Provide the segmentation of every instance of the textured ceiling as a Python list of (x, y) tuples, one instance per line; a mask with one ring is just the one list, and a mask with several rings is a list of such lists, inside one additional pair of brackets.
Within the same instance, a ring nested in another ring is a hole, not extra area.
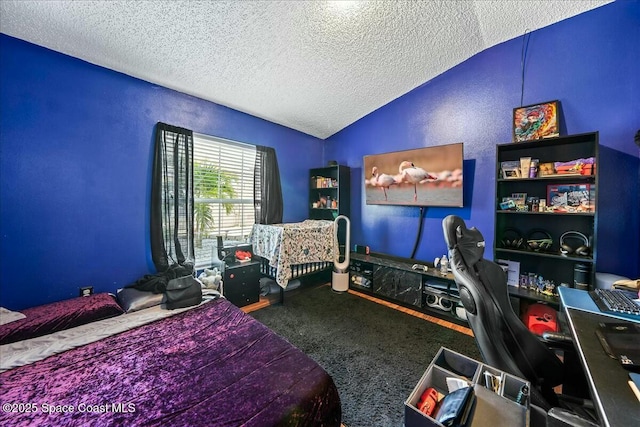
[(301, 1), (13, 1), (1, 0), (0, 5), (0, 32), (151, 82), (221, 104), (324, 139), (378, 108), (487, 48), (520, 35), (605, 4), (610, 1), (570, 0), (508, 1)]

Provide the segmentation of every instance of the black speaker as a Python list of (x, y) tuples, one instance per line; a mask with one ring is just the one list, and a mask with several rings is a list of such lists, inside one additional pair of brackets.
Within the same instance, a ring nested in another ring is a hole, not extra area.
[(355, 252), (360, 254), (364, 254), (368, 255), (370, 253), (369, 248), (368, 246), (358, 245), (356, 244), (354, 247)]
[(435, 308), (444, 311), (451, 311), (453, 307), (453, 302), (445, 296), (436, 295), (429, 293), (426, 297), (426, 303), (428, 307)]
[(591, 286), (590, 280), (591, 270), (590, 266), (586, 264), (576, 264), (574, 267), (574, 287), (581, 290), (590, 290)]

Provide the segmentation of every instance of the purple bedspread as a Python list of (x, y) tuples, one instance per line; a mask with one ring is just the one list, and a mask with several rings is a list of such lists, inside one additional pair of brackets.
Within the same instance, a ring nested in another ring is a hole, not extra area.
[(0, 398), (3, 410), (0, 414), (0, 426), (88, 426), (256, 426), (339, 426), (341, 419), (340, 399), (333, 380), (317, 363), (272, 331), (225, 300), (221, 299), (159, 321), (0, 374)]

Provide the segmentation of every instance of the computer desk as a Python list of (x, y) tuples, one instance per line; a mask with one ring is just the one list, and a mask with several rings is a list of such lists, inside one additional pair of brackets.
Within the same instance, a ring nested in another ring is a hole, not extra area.
[[(595, 306), (586, 292), (568, 288), (560, 288), (561, 308), (564, 313), (582, 365), (586, 374), (592, 398), (602, 426), (615, 427), (640, 426), (640, 403), (628, 384), (628, 371), (622, 367), (618, 361), (608, 356), (602, 346), (595, 333), (600, 322), (625, 322), (626, 320), (601, 313)], [(594, 307), (588, 304), (590, 300)], [(589, 301), (584, 299), (585, 294)]]

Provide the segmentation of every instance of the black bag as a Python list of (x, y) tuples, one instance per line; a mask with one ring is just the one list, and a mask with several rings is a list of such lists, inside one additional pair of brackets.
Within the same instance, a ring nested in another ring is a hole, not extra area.
[(170, 310), (192, 306), (199, 304), (202, 300), (202, 292), (200, 284), (193, 276), (189, 275), (169, 280), (166, 289), (166, 307)]
[(169, 280), (183, 277), (193, 273), (193, 265), (189, 264), (173, 264), (164, 271), (154, 274), (148, 274), (139, 279), (134, 283), (133, 283), (125, 287), (131, 287), (141, 291), (151, 292), (156, 294), (161, 293), (165, 293), (167, 286)]

